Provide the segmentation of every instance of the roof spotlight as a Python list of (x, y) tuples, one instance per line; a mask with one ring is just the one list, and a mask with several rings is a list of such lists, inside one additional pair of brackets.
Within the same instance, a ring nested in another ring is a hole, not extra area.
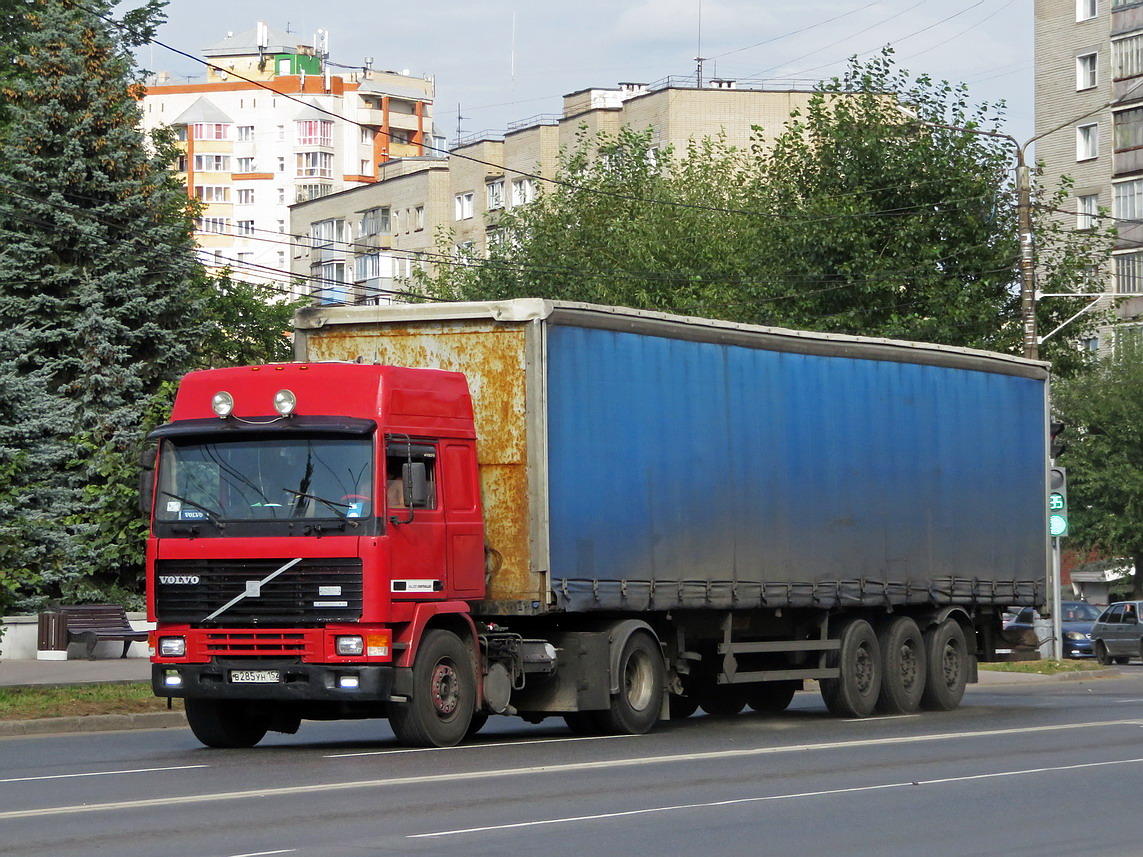
[(286, 388), (277, 392), (274, 397), (274, 406), (277, 412), (283, 416), (289, 416), (296, 410), (296, 398), (294, 393)]
[(234, 406), (234, 399), (227, 391), (219, 391), (212, 397), (211, 408), (217, 416), (224, 419), (232, 413)]

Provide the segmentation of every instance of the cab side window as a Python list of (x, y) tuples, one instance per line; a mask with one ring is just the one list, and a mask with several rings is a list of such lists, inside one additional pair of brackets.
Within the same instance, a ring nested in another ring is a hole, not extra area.
[(416, 504), (415, 508), (437, 509), (436, 468), (436, 448), (430, 444), (416, 443), (409, 444), (392, 440), (387, 446), (386, 461), (386, 496), (388, 509), (403, 509), (408, 508), (403, 476), (405, 465), (410, 463), (424, 465), (428, 491), (427, 503)]

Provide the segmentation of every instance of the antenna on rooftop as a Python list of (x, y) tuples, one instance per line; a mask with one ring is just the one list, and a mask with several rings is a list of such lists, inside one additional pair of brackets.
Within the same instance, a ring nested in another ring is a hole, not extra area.
[(464, 117), (461, 112), (461, 104), (458, 100), (457, 109), (456, 143), (458, 147), (460, 144), (462, 129), (462, 120), (472, 117)]

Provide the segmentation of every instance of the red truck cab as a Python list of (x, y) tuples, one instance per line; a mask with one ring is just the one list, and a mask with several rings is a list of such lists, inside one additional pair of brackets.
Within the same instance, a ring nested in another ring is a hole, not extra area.
[[(179, 388), (170, 422), (151, 434), (159, 444), (156, 471), (148, 476), (152, 523), (147, 552), (148, 616), (157, 626), (152, 639), (153, 686), (157, 695), (184, 698), (195, 735), (215, 746), (250, 745), (270, 728), (292, 732), (301, 718), (379, 716), (407, 683), (423, 628), (444, 618), (476, 663), (477, 642), (469, 609), (485, 592), (484, 538), (471, 399), (465, 377), (457, 372), (344, 363), (302, 363), (209, 370), (188, 374)], [(474, 706), (467, 697), (437, 699), (438, 716), (457, 705)]]

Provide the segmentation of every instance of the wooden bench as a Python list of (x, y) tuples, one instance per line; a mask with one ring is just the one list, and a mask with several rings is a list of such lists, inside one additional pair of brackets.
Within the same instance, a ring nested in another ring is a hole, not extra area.
[(86, 644), (86, 659), (94, 659), (94, 649), (97, 643), (104, 640), (123, 642), (122, 658), (126, 658), (131, 642), (145, 642), (148, 635), (146, 631), (138, 631), (132, 628), (127, 618), (125, 609), (119, 605), (83, 605), (59, 608), (66, 622), (67, 643), (78, 642)]

